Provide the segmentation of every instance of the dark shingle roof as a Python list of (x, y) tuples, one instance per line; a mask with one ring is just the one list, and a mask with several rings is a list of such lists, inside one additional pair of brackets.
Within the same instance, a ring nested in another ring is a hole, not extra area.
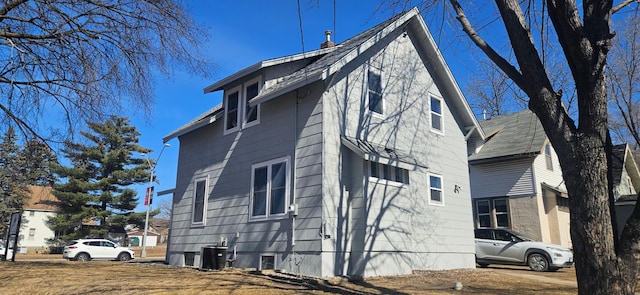
[(540, 122), (534, 113), (529, 110), (525, 110), (519, 112), (506, 115), (497, 116), (479, 122), (481, 127), (487, 135), (487, 139), (478, 153), (474, 154), (469, 157), (469, 162), (506, 157), (531, 156), (540, 153), (547, 139), (546, 135)]

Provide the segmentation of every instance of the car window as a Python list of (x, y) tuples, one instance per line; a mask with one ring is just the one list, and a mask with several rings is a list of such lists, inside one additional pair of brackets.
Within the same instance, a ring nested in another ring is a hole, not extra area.
[(495, 230), (495, 238), (496, 240), (507, 241), (511, 241), (511, 235), (509, 232), (502, 230)]
[(72, 240), (74, 241), (70, 241), (64, 246), (69, 246), (74, 245), (78, 243), (78, 241)]
[(108, 241), (103, 241), (102, 244), (103, 247), (109, 247), (113, 248), (115, 247), (114, 244)]
[(492, 230), (488, 229), (476, 229), (475, 232), (475, 238), (482, 239), (487, 239), (492, 240)]
[(86, 245), (93, 246), (101, 246), (100, 241), (88, 241), (90, 242), (85, 242)]

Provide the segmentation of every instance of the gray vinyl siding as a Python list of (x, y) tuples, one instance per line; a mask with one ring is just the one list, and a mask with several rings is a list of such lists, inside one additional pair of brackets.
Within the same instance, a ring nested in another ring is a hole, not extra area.
[[(441, 93), (419, 57), (409, 38), (397, 37), (384, 50), (377, 53), (363, 52), (362, 58), (349, 74), (339, 74), (334, 79), (335, 83), (325, 94), (325, 136), (324, 170), (325, 203), (324, 218), (332, 238), (323, 240), (323, 252), (337, 263), (323, 269), (323, 275), (371, 276), (407, 273), (418, 269), (474, 268), (474, 254), (473, 229), (467, 160), (467, 149), (464, 137), (447, 103), (447, 96)], [(383, 181), (371, 181), (368, 177), (368, 162), (342, 146), (340, 140), (341, 134), (412, 154), (423, 166), (409, 172), (411, 184), (400, 186)], [(383, 74), (385, 111), (382, 116), (370, 116), (364, 104), (365, 79), (368, 65), (382, 70)], [(435, 95), (443, 100), (444, 136), (430, 131), (429, 95)], [(444, 206), (432, 205), (428, 202), (428, 176), (430, 172), (443, 177)], [(453, 194), (456, 187), (462, 188)]]
[[(297, 97), (291, 93), (264, 103), (261, 107), (260, 124), (223, 136), (223, 120), (219, 120), (180, 137), (180, 150), (172, 226), (172, 241), (170, 263), (180, 265), (183, 252), (196, 252), (195, 264), (200, 263), (200, 247), (218, 243), (222, 238), (227, 239), (229, 259), (235, 246), (238, 254), (236, 266), (258, 268), (260, 254), (276, 254), (278, 268), (291, 269), (287, 263), (291, 250), (291, 220), (288, 215), (280, 219), (260, 221), (249, 221), (249, 205), (251, 182), (251, 165), (283, 157), (290, 157), (290, 167), (293, 187), (293, 166), (297, 178), (295, 194), (291, 191), (290, 196), (298, 205), (298, 212), (296, 238), (296, 250), (319, 258), (319, 245), (317, 233), (320, 222), (319, 198), (322, 192), (320, 179), (321, 165), (318, 154), (322, 153), (321, 142), (322, 122), (318, 118), (318, 97), (310, 94), (297, 105), (298, 116), (295, 115)], [(208, 177), (206, 221), (205, 226), (191, 226), (194, 180)], [(298, 151), (294, 151), (297, 143)], [(311, 270), (301, 270), (307, 273)]]
[(533, 162), (534, 158), (526, 158), (524, 159), (482, 164), (471, 164), (469, 168), (471, 180), (471, 194), (472, 198), (481, 198), (507, 196), (528, 196), (536, 194), (536, 185), (533, 173)]

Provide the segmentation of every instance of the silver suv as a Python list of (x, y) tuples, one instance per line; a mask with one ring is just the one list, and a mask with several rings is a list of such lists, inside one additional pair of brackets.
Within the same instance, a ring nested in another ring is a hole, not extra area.
[(558, 245), (544, 243), (534, 241), (516, 232), (504, 229), (475, 229), (475, 237), (476, 261), (480, 267), (485, 267), (491, 264), (528, 265), (533, 271), (554, 271), (564, 267), (571, 267), (573, 264), (573, 255), (571, 250)]
[(134, 258), (135, 255), (133, 250), (125, 247), (121, 247), (113, 242), (105, 239), (80, 239), (78, 240), (72, 240), (64, 246), (63, 258), (71, 260), (86, 261), (94, 259), (107, 260), (115, 260), (126, 261)]

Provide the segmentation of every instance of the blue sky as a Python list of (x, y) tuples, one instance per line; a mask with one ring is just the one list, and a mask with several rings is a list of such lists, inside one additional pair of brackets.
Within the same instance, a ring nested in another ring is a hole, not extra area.
[[(303, 51), (308, 51), (317, 49), (324, 40), (324, 30), (333, 30), (332, 41), (339, 43), (391, 17), (392, 11), (375, 11), (379, 1), (337, 1), (335, 25), (333, 1), (318, 1), (301, 0), (301, 11), (303, 38), (301, 36), (297, 2), (280, 0), (268, 1), (244, 1), (241, 6), (232, 1), (199, 1), (187, 1), (196, 20), (204, 25), (210, 36), (206, 49), (206, 56), (215, 66), (215, 70), (208, 79), (177, 71), (171, 79), (162, 78), (157, 80), (155, 92), (156, 102), (150, 121), (146, 121), (140, 115), (131, 115), (132, 123), (141, 134), (140, 144), (154, 150), (148, 157), (156, 159), (163, 145), (162, 138), (173, 131), (221, 102), (222, 92), (203, 94), (203, 88), (237, 71), (263, 60), (299, 53)], [(474, 65), (467, 62), (471, 56), (478, 53), (462, 42), (452, 42), (451, 33), (439, 35), (440, 29), (430, 28), (437, 41), (441, 37), (449, 40), (441, 45), (441, 49), (459, 84)], [(168, 142), (171, 146), (165, 149), (158, 163), (156, 174), (161, 184), (155, 184), (155, 192), (172, 189), (175, 185), (179, 143), (178, 138)], [(170, 194), (154, 198), (153, 209), (161, 202), (170, 200)], [(144, 186), (136, 187), (142, 205), (144, 197)], [(140, 212), (147, 209), (140, 204), (136, 211)]]

